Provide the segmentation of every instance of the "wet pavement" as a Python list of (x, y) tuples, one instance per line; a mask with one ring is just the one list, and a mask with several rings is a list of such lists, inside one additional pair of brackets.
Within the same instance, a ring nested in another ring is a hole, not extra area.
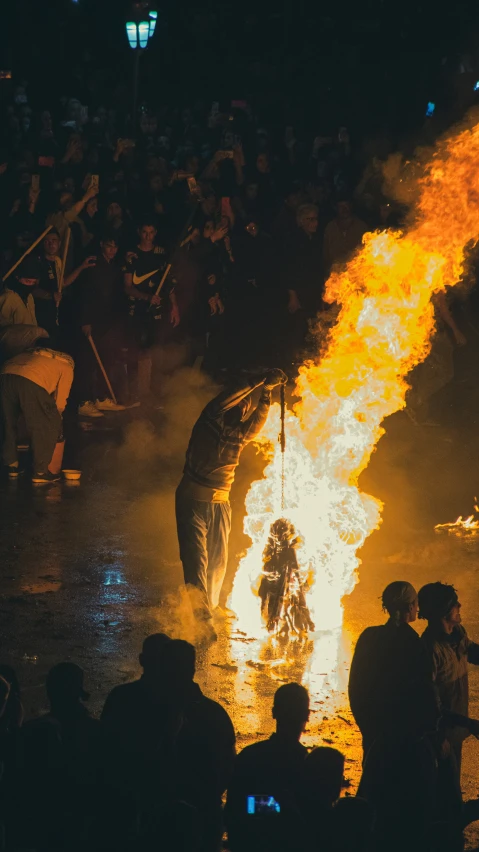
[[(171, 388), (163, 412), (110, 414), (85, 433), (75, 452), (83, 471), (80, 485), (32, 486), (27, 479), (0, 485), (0, 635), (2, 660), (15, 666), (23, 688), (27, 716), (45, 709), (44, 679), (49, 666), (62, 659), (73, 659), (85, 668), (93, 713), (98, 713), (110, 688), (138, 676), (137, 655), (146, 634), (164, 628), (179, 636), (180, 628), (174, 609), (181, 577), (174, 526), (174, 493), (191, 424), (212, 390), (205, 382), (185, 392), (184, 377)], [(313, 639), (286, 649), (270, 640), (258, 640), (245, 634), (233, 619), (218, 624), (219, 641), (198, 654), (198, 681), (207, 694), (223, 703), (234, 720), (239, 747), (272, 732), (271, 706), (273, 693), (282, 682), (300, 680), (311, 689), (312, 713), (305, 744), (334, 744), (347, 754), (346, 774), (353, 792), (359, 779), (361, 752), (359, 735), (351, 716), (345, 694), (352, 648), (362, 628), (383, 621), (378, 595), (392, 579), (409, 579), (417, 586), (438, 579), (455, 583), (462, 601), (464, 622), (471, 637), (479, 639), (479, 536), (458, 537), (434, 532), (434, 525), (470, 513), (479, 484), (479, 455), (476, 432), (479, 408), (475, 387), (467, 378), (444, 390), (435, 400), (433, 413), (439, 413), (440, 426), (414, 427), (403, 412), (391, 418), (368, 470), (361, 476), (361, 488), (384, 500), (383, 526), (365, 543), (357, 588), (344, 602), (344, 628), (335, 634), (317, 632)], [(242, 532), (245, 494), (251, 480), (261, 475), (262, 463), (251, 446), (244, 453), (232, 497), (234, 517), (227, 591), (247, 541)], [(471, 739), (465, 745), (463, 784), (466, 796), (477, 796), (479, 743)], [(479, 718), (479, 670), (470, 669), (471, 714)]]

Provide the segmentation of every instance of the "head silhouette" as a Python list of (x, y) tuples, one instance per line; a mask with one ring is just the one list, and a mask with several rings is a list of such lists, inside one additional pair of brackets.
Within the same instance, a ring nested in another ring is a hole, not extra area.
[(453, 586), (439, 582), (427, 584), (420, 589), (418, 597), (419, 601), (419, 617), (433, 623), (447, 619), (453, 610), (460, 608), (457, 592)]
[(291, 683), (281, 686), (276, 692), (274, 698), (272, 714), (276, 722), (276, 729), (278, 734), (294, 738), (299, 739), (304, 730), (309, 717), (309, 693), (302, 685), (295, 683)]
[(343, 782), (344, 762), (344, 755), (334, 748), (326, 747), (317, 747), (307, 756), (304, 764), (303, 777), (309, 796), (322, 806), (330, 807), (339, 799)]
[(392, 620), (398, 625), (403, 622), (410, 623), (416, 619), (418, 607), (418, 596), (414, 587), (408, 581), (394, 581), (385, 588), (382, 595), (382, 599), (383, 609), (387, 611)]
[(146, 637), (143, 643), (142, 650), (139, 656), (139, 661), (147, 677), (157, 677), (161, 675), (162, 667), (163, 652), (165, 647), (171, 640), (165, 633), (155, 633)]
[(84, 700), (89, 699), (89, 694), (83, 688), (84, 674), (83, 669), (79, 666), (71, 662), (63, 662), (56, 665), (48, 672), (46, 680), (46, 688), (47, 694), (52, 710), (61, 709), (67, 709), (78, 705)]
[(166, 681), (172, 688), (186, 686), (192, 682), (194, 678), (196, 665), (196, 652), (193, 645), (184, 640), (177, 639), (169, 642), (164, 646), (163, 659), (163, 674)]

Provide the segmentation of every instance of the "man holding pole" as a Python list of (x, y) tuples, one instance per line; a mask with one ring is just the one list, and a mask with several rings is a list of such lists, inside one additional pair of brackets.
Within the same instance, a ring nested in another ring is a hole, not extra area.
[(82, 271), (90, 268), (95, 265), (96, 258), (92, 256), (86, 258), (81, 265), (72, 271), (68, 276), (64, 273), (62, 259), (60, 255), (60, 235), (56, 229), (52, 228), (42, 241), (42, 252), (39, 257), (42, 273), (39, 281), (33, 292), (38, 323), (49, 332), (50, 337), (54, 337), (58, 330), (57, 318), (58, 314), (58, 307), (62, 298), (62, 290), (68, 287), (76, 281)]
[[(80, 315), (81, 328), (86, 340), (80, 350), (77, 362), (78, 388), (79, 397), (82, 401), (79, 410), (79, 414), (92, 417), (102, 416), (103, 411), (112, 412), (124, 410), (125, 406), (117, 403), (115, 395), (109, 383), (119, 374), (121, 341), (122, 278), (121, 267), (116, 262), (118, 247), (117, 236), (109, 233), (104, 235), (100, 243), (101, 251), (96, 260), (96, 264), (85, 273), (82, 285)], [(106, 389), (109, 395), (105, 396)]]
[[(271, 403), (271, 392), (276, 386), (287, 382), (286, 374), (275, 368), (260, 380), (245, 381), (238, 387), (224, 390), (207, 405), (194, 426), (187, 451), (183, 477), (176, 491), (176, 514), (178, 538), (185, 582), (188, 589), (195, 617), (203, 623), (205, 638), (215, 641), (216, 635), (211, 621), (214, 610), (218, 607), (220, 593), (226, 570), (231, 519), (231, 509), (229, 497), (240, 455), (245, 445), (258, 435), (265, 423)], [(262, 387), (262, 392), (256, 409), (250, 414), (253, 390)]]
[(124, 288), (129, 299), (128, 340), (129, 366), (137, 372), (137, 392), (140, 397), (148, 397), (151, 388), (152, 360), (152, 346), (161, 343), (164, 321), (167, 317), (174, 328), (179, 324), (180, 318), (174, 288), (175, 281), (169, 274), (169, 267), (166, 262), (166, 253), (164, 248), (156, 243), (157, 229), (151, 222), (145, 220), (138, 230), (139, 242), (134, 252), (127, 253), (127, 259), (124, 268)]

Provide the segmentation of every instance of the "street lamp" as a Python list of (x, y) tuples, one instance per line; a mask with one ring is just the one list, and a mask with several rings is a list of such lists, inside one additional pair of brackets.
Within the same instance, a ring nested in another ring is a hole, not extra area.
[(131, 19), (126, 22), (126, 30), (128, 41), (130, 46), (135, 52), (134, 78), (133, 99), (133, 126), (135, 127), (136, 121), (140, 54), (147, 48), (149, 40), (154, 34), (157, 21), (158, 11), (149, 9), (149, 2), (138, 2), (133, 6)]

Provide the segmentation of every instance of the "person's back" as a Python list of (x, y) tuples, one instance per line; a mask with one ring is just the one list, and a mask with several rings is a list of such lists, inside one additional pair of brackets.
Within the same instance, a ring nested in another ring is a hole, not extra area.
[(22, 733), (21, 788), (25, 795), (28, 817), (27, 836), (35, 836), (38, 820), (42, 823), (40, 834), (46, 847), (65, 844), (70, 849), (82, 849), (88, 841), (90, 825), (94, 816), (100, 782), (100, 723), (90, 715), (82, 702), (90, 697), (83, 688), (83, 671), (73, 663), (61, 663), (51, 669), (47, 676), (46, 686), (51, 712), (25, 723)]
[(174, 753), (176, 776), (174, 783), (175, 799), (186, 802), (197, 809), (200, 817), (202, 839), (201, 852), (213, 852), (221, 847), (223, 828), (221, 798), (230, 779), (235, 755), (235, 734), (233, 725), (226, 710), (217, 702), (204, 696), (199, 686), (193, 680), (195, 672), (195, 648), (183, 640), (173, 640), (164, 648), (164, 667), (165, 699), (173, 712), (176, 707), (181, 711), (182, 723), (177, 732)]
[[(299, 819), (298, 800), (301, 790), (301, 777), (307, 749), (298, 741), (309, 716), (309, 697), (307, 691), (298, 684), (287, 684), (276, 691), (273, 708), (273, 715), (277, 723), (277, 731), (268, 740), (253, 744), (245, 748), (236, 759), (233, 776), (229, 785), (225, 815), (229, 841), (232, 852), (241, 852), (245, 849), (264, 852), (299, 849)], [(271, 807), (264, 813), (261, 798), (277, 803), (277, 810)]]
[(383, 625), (366, 628), (359, 638), (352, 659), (349, 682), (349, 697), (352, 713), (363, 736), (363, 744), (365, 755), (376, 737), (388, 732), (395, 735), (407, 731), (416, 726), (423, 729), (432, 721), (433, 727), (435, 705), (432, 684), (432, 673), (418, 635), (410, 625), (417, 615), (417, 593), (410, 584), (399, 581), (389, 585), (383, 593), (383, 604), (390, 616), (389, 621)]
[(9, 359), (2, 367), (2, 373), (6, 375), (16, 375), (27, 379), (47, 391), (51, 395), (55, 393), (58, 411), (62, 412), (65, 408), (73, 378), (74, 361), (68, 354), (53, 350), (46, 347), (33, 350), (27, 350)]
[(371, 852), (373, 809), (364, 799), (354, 798), (340, 799), (341, 790), (343, 785), (344, 755), (334, 748), (319, 747), (313, 749), (304, 761), (301, 780), (302, 790), (299, 800), (300, 812), (303, 820), (308, 852)]
[(142, 775), (160, 759), (165, 737), (166, 713), (161, 661), (164, 645), (170, 641), (166, 634), (158, 633), (146, 638), (139, 658), (143, 671), (142, 677), (136, 681), (115, 687), (107, 697), (101, 716), (101, 723), (105, 740), (107, 772), (109, 782), (117, 789), (136, 791)]

